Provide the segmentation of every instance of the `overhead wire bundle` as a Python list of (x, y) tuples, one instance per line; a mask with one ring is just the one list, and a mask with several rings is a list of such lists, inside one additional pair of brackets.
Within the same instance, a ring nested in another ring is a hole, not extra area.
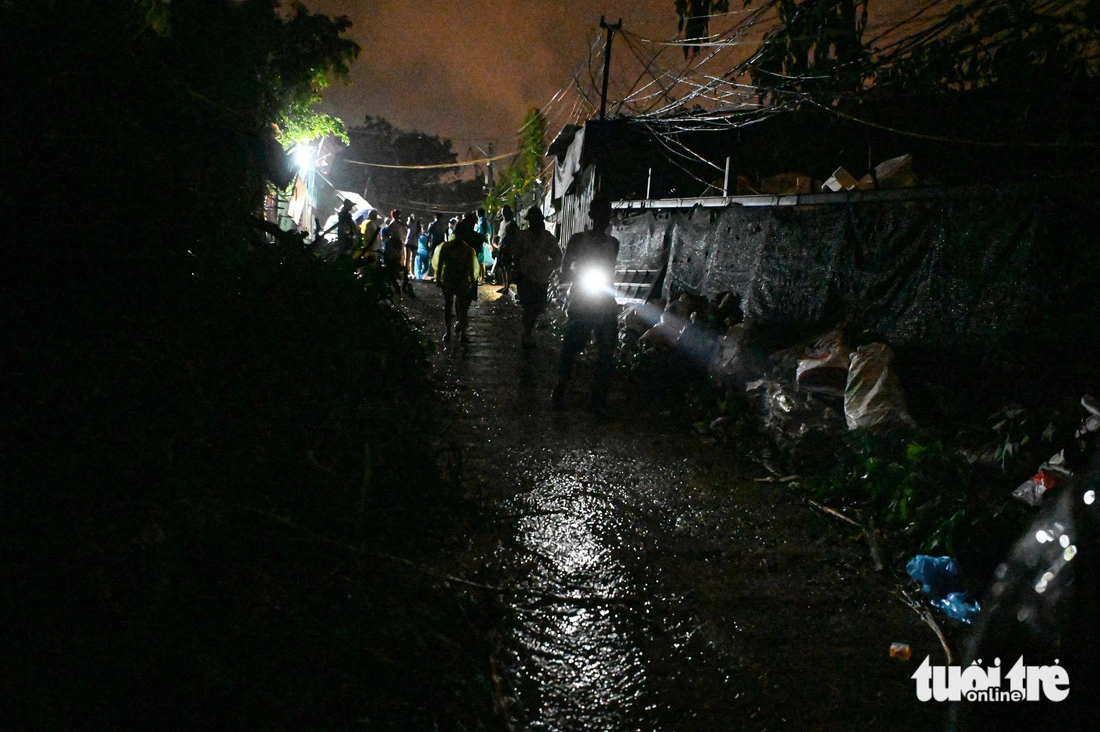
[[(890, 67), (954, 33), (965, 34), (967, 28), (976, 28), (980, 13), (1020, 6), (1003, 0), (927, 0), (915, 9), (899, 8), (874, 15), (863, 25), (860, 44), (871, 68), (884, 72), (878, 79), (870, 75), (853, 89), (834, 91), (831, 100), (813, 96), (803, 88), (823, 76), (785, 76), (774, 69), (762, 70), (761, 61), (770, 44), (778, 42), (812, 42), (820, 39), (777, 34), (782, 25), (779, 10), (782, 0), (764, 0), (758, 6), (707, 16), (715, 31), (702, 38), (650, 39), (623, 28), (616, 34), (609, 77), (608, 114), (645, 126), (666, 152), (670, 161), (690, 173), (686, 164), (703, 164), (709, 171), (722, 169), (681, 142), (682, 133), (737, 129), (808, 104), (837, 113), (856, 122), (864, 121), (840, 111), (838, 101), (856, 96), (874, 85), (880, 98), (890, 93)], [(599, 113), (602, 70), (602, 35), (596, 32), (585, 56), (576, 63), (566, 86), (557, 93), (545, 110), (552, 129), (565, 123), (580, 124)], [(1090, 64), (1100, 57), (1100, 41), (1095, 30), (1082, 21), (1086, 0), (1034, 0), (1023, 10), (1041, 21), (1078, 27), (1070, 31), (1083, 37), (1079, 44), (1093, 54)], [(959, 43), (960, 53), (978, 60), (1008, 40), (1008, 31), (993, 34), (969, 45)], [(863, 69), (849, 69), (855, 78), (862, 78)]]

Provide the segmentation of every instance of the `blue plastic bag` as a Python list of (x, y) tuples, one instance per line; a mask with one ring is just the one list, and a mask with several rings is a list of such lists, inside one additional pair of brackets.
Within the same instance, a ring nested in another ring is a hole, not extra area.
[(934, 557), (927, 555), (916, 555), (907, 564), (907, 572), (916, 581), (921, 584), (923, 592), (929, 597), (930, 604), (944, 612), (948, 616), (963, 623), (969, 624), (980, 610), (980, 603), (976, 600), (967, 600), (967, 593), (957, 566), (952, 558), (946, 556)]
[(967, 600), (967, 592), (954, 592), (948, 594), (945, 598), (930, 601), (932, 605), (936, 607), (950, 617), (965, 624), (970, 624), (975, 616), (980, 610), (980, 603), (976, 600)]

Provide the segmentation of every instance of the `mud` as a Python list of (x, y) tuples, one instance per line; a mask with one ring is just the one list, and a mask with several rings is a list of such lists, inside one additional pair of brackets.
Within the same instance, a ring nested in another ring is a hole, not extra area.
[[(895, 579), (874, 573), (865, 546), (841, 524), (812, 512), (790, 486), (753, 481), (765, 472), (734, 447), (709, 447), (677, 421), (668, 406), (617, 382), (608, 415), (599, 418), (587, 408), (593, 361), (582, 355), (562, 412), (550, 406), (559, 338), (547, 326), (537, 330), (535, 350), (520, 349), (520, 309), (509, 295), (495, 299), (495, 288), (484, 287), (472, 308), (469, 348), (441, 348), (442, 305), (434, 286), (418, 282), (416, 296), (401, 305), (438, 345), (433, 364), (450, 420), (449, 439), (461, 446), (468, 496), (487, 516), (486, 529), (470, 537), (449, 571), (506, 590), (494, 657), (489, 660), (505, 725), (518, 729), (931, 729), (940, 725), (940, 709), (917, 701), (910, 676), (926, 654), (937, 660), (942, 652), (932, 632), (894, 596)], [(887, 650), (895, 640), (913, 645), (913, 661), (891, 660)]]

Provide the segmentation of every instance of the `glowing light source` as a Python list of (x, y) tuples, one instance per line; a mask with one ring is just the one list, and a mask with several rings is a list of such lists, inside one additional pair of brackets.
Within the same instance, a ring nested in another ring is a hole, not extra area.
[(596, 267), (590, 267), (583, 270), (580, 275), (579, 281), (582, 291), (589, 295), (597, 295), (609, 291), (611, 283), (611, 275), (604, 269)]
[(1085, 491), (1083, 498), (1085, 505), (1092, 505), (1095, 500), (1095, 490), (1090, 490)]
[(300, 171), (305, 172), (311, 168), (313, 163), (313, 152), (309, 147), (299, 146), (295, 148), (294, 156), (295, 162)]

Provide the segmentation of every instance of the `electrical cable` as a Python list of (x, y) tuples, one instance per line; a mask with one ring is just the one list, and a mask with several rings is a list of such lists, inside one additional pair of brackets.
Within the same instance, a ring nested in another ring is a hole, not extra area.
[(508, 153), (472, 160), (451, 163), (416, 165), (402, 165), (375, 163), (344, 159), (343, 162), (362, 166), (391, 169), (419, 170), (452, 168), (473, 165), (490, 162), (507, 158), (517, 155), (519, 151), (514, 151)]

